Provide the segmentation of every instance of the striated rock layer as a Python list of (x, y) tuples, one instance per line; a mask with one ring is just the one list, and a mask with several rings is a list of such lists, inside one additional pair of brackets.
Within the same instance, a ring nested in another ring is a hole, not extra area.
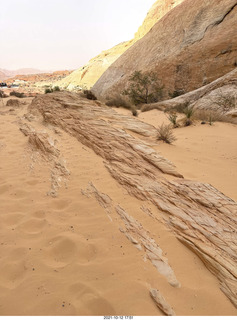
[(104, 51), (95, 57), (90, 60), (87, 64), (80, 68), (76, 70), (70, 75), (57, 84), (63, 87), (66, 87), (70, 90), (77, 86), (84, 87), (92, 87), (95, 83), (111, 64), (115, 62), (122, 54), (136, 42), (144, 36), (154, 25), (154, 24), (173, 8), (185, 0), (157, 0), (149, 11), (142, 25), (138, 30), (133, 39), (128, 41), (123, 42), (110, 49)]
[(156, 23), (154, 27), (139, 41), (137, 42), (116, 61), (102, 76), (93, 87), (94, 92), (99, 96), (105, 97), (114, 93), (119, 93), (126, 87), (129, 77), (135, 70), (148, 71), (152, 70), (156, 72), (164, 83), (167, 95), (175, 90), (180, 90), (187, 92), (198, 88), (213, 81), (229, 72), (235, 68), (237, 63), (236, 57), (237, 45), (236, 19), (237, 17), (237, 0), (219, 0), (218, 3), (214, 0), (207, 1), (203, 0), (185, 0), (184, 2), (172, 10)]
[[(144, 138), (144, 130), (154, 141), (155, 135), (155, 128), (143, 123), (136, 119), (118, 115), (114, 111), (95, 102), (91, 102), (81, 98), (76, 94), (61, 92), (35, 98), (29, 108), (30, 113), (42, 115), (45, 123), (58, 126), (92, 149), (105, 160), (105, 165), (113, 177), (132, 195), (139, 199), (151, 201), (163, 216), (164, 220), (173, 231), (179, 240), (196, 253), (202, 260), (207, 267), (219, 280), (221, 289), (237, 308), (237, 270), (236, 265), (237, 257), (236, 253), (237, 243), (237, 203), (224, 195), (209, 184), (186, 180), (178, 173), (172, 164), (153, 150), (147, 143), (140, 139), (136, 139), (126, 132), (132, 131)], [(138, 226), (127, 224), (126, 232), (129, 233)], [(119, 208), (119, 213), (128, 221), (128, 216)]]

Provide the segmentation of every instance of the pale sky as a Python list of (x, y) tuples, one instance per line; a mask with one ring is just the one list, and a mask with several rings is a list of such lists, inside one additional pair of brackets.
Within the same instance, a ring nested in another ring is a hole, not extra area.
[(44, 70), (52, 70), (75, 69), (85, 64), (89, 60), (104, 50), (108, 49), (121, 42), (132, 39), (139, 26), (141, 25), (147, 13), (156, 0), (0, 0), (0, 68), (13, 70), (21, 68), (34, 68)]

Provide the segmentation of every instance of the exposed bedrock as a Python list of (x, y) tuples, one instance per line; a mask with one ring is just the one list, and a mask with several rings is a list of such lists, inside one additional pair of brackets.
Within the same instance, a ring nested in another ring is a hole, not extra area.
[(154, 71), (162, 80), (165, 86), (165, 92), (167, 97), (176, 90), (186, 92), (194, 90), (215, 80), (229, 72), (235, 68), (237, 64), (236, 58), (237, 46), (236, 18), (237, 16), (237, 0), (185, 0), (166, 14), (153, 27), (143, 38), (138, 41), (131, 47), (107, 69), (95, 84), (93, 90), (97, 96), (105, 98), (116, 93), (120, 93), (127, 85), (129, 77), (135, 70), (148, 71)]
[(237, 308), (237, 231), (237, 203), (224, 195), (209, 184), (186, 180), (177, 172), (173, 164), (164, 158), (151, 148), (149, 144), (140, 139), (132, 137), (128, 132), (132, 131), (142, 136), (148, 135), (150, 140), (155, 139), (155, 128), (142, 122), (136, 118), (121, 116), (108, 107), (80, 98), (77, 94), (58, 92), (60, 93), (49, 94), (35, 98), (29, 108), (29, 112), (35, 114), (39, 113), (43, 116), (44, 122), (61, 128), (92, 149), (105, 160), (105, 165), (111, 174), (130, 194), (139, 199), (149, 200), (156, 206), (166, 222), (180, 240), (200, 257), (208, 269), (219, 279), (221, 289)]

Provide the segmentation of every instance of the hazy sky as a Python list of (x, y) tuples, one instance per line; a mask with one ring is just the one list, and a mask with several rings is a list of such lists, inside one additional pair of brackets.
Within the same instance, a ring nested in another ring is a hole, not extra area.
[(121, 42), (132, 39), (139, 26), (141, 25), (145, 17), (155, 0), (0, 0), (0, 68), (13, 70), (14, 69), (30, 67), (45, 70), (51, 70), (74, 69), (80, 67), (103, 50), (108, 49)]

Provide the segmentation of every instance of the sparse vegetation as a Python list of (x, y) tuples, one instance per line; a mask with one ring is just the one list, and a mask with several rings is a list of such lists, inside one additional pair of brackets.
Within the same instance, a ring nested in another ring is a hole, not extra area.
[(91, 90), (83, 90), (83, 93), (87, 99), (92, 100), (97, 100), (97, 98), (93, 93)]
[(121, 97), (121, 95), (117, 95), (112, 97), (107, 97), (106, 105), (108, 106), (115, 107), (123, 107), (127, 109), (131, 109), (131, 104), (130, 104)]
[(52, 89), (48, 88), (45, 89), (45, 94), (52, 93), (54, 91)]
[(177, 117), (178, 117), (176, 112), (174, 111), (170, 111), (172, 112), (169, 112), (167, 117), (170, 122), (172, 123), (174, 128), (177, 128), (178, 126), (177, 121)]
[(171, 144), (172, 144), (172, 142), (176, 141), (175, 135), (174, 137), (172, 130), (172, 127), (169, 125), (162, 124), (162, 125), (158, 127), (157, 132), (158, 130), (157, 139), (158, 140), (160, 140), (166, 143)]
[(10, 96), (15, 96), (19, 98), (21, 98), (25, 97), (24, 93), (19, 92), (15, 91), (11, 91), (13, 92), (10, 92)]
[(59, 86), (55, 86), (53, 89), (53, 91), (60, 91), (60, 87)]
[(162, 95), (163, 85), (162, 87), (161, 82), (157, 77), (156, 73), (152, 72), (147, 72), (143, 73), (140, 71), (136, 71), (130, 76), (129, 81), (129, 87), (122, 92), (123, 95), (128, 96), (132, 103), (136, 105), (143, 104), (145, 104), (157, 102), (162, 99)]
[(184, 113), (186, 117), (184, 124), (186, 126), (190, 126), (192, 123), (192, 118), (194, 114), (194, 109), (191, 107), (186, 107), (188, 108), (184, 109)]

